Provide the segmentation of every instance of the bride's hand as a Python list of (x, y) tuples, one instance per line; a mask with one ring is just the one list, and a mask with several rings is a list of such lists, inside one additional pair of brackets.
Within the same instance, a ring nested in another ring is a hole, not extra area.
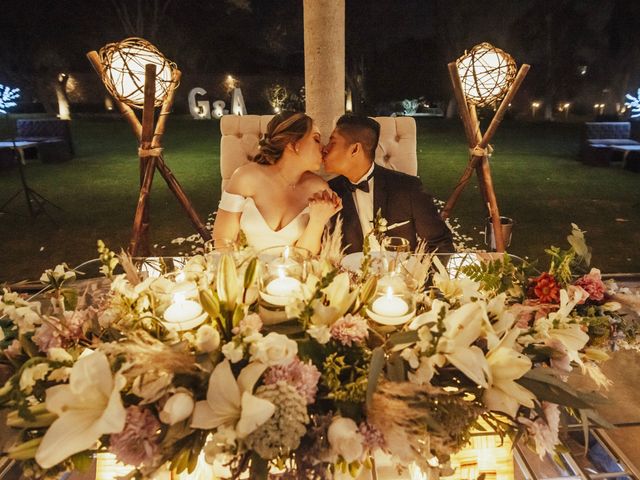
[(339, 196), (335, 192), (328, 190), (323, 190), (315, 193), (313, 196), (309, 198), (309, 212), (311, 219), (320, 221), (324, 224), (334, 215), (342, 209), (342, 202)]

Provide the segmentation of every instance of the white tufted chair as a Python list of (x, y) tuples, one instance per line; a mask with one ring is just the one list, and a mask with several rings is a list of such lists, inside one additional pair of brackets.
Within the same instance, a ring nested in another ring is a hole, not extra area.
[[(221, 118), (220, 126), (221, 130), (220, 165), (223, 189), (233, 173), (238, 167), (248, 162), (258, 151), (258, 142), (260, 135), (264, 133), (272, 115), (247, 115), (243, 116), (231, 115), (226, 115)], [(381, 126), (379, 143), (376, 153), (375, 162), (385, 167), (412, 175), (417, 175), (416, 132), (415, 120), (410, 117), (373, 117)]]

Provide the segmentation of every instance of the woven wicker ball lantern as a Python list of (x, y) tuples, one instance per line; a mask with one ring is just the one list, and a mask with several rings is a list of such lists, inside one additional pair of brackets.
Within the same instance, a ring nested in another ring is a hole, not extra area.
[[(524, 63), (517, 71), (514, 59), (504, 51), (485, 42), (475, 46), (455, 61), (448, 64), (448, 68), (458, 109), (467, 139), (470, 157), (466, 168), (441, 212), (443, 220), (449, 217), (452, 210), (474, 172), (477, 174), (483, 202), (487, 207), (495, 238), (495, 250), (503, 253), (506, 248), (501, 219), (490, 170), (489, 158), (493, 151), (490, 142), (530, 67)], [(477, 108), (493, 104), (497, 107), (488, 127), (483, 134), (481, 129)]]
[(99, 52), (100, 59), (104, 68), (102, 80), (110, 94), (119, 100), (134, 108), (143, 109), (144, 97), (145, 68), (148, 63), (156, 66), (155, 92), (155, 107), (161, 106), (169, 91), (178, 85), (172, 86), (173, 71), (177, 69), (176, 64), (170, 61), (151, 43), (141, 38), (131, 37), (120, 42), (107, 44)]
[[(115, 43), (108, 44), (98, 51), (87, 52), (87, 57), (103, 82), (108, 92), (113, 96), (116, 106), (130, 125), (138, 141), (138, 155), (140, 163), (140, 188), (134, 220), (129, 252), (133, 256), (150, 256), (149, 232), (150, 220), (150, 195), (154, 174), (157, 169), (204, 241), (211, 240), (211, 234), (203, 223), (175, 176), (165, 162), (161, 143), (165, 130), (167, 119), (171, 111), (181, 74), (175, 63), (168, 60), (158, 49), (145, 39), (133, 37)], [(133, 109), (141, 109), (141, 122)], [(156, 123), (156, 107), (161, 107)]]
[(480, 107), (491, 105), (504, 96), (515, 79), (516, 73), (516, 63), (510, 55), (502, 50), (488, 43), (484, 42), (475, 46), (456, 61), (458, 72), (467, 102)]

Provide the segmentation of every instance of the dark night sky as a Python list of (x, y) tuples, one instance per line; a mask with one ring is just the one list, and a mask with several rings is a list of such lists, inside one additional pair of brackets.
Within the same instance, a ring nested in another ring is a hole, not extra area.
[[(445, 65), (476, 43), (489, 41), (508, 51), (520, 62), (530, 63), (533, 67), (527, 86), (532, 95), (551, 94), (555, 99), (568, 98), (579, 90), (590, 95), (608, 88), (621, 91), (640, 87), (640, 34), (634, 22), (640, 17), (640, 0), (346, 0), (347, 36), (347, 72), (361, 75), (370, 101), (416, 96), (442, 97), (448, 87)], [(3, 0), (3, 15), (0, 21), (0, 83), (22, 83), (48, 76), (56, 71), (91, 72), (84, 53), (136, 33), (152, 41), (187, 74), (191, 72), (221, 73), (228, 72), (244, 75), (275, 73), (299, 77), (304, 75), (302, 0), (172, 0), (157, 22), (150, 21), (153, 4), (163, 5), (167, 0), (143, 0), (145, 22), (135, 32), (127, 29), (116, 13), (116, 6), (128, 5), (134, 15), (136, 0)], [(579, 64), (590, 67), (586, 78), (577, 78), (575, 72)]]

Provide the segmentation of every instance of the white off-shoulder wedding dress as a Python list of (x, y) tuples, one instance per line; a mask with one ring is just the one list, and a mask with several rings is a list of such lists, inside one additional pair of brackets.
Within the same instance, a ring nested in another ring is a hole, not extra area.
[(241, 213), (240, 222), (240, 228), (244, 232), (248, 245), (258, 250), (276, 246), (281, 246), (292, 245), (299, 239), (307, 225), (309, 219), (308, 208), (304, 209), (286, 225), (277, 230), (273, 230), (266, 221), (252, 198), (230, 193), (223, 191), (219, 205), (219, 209), (234, 213)]

